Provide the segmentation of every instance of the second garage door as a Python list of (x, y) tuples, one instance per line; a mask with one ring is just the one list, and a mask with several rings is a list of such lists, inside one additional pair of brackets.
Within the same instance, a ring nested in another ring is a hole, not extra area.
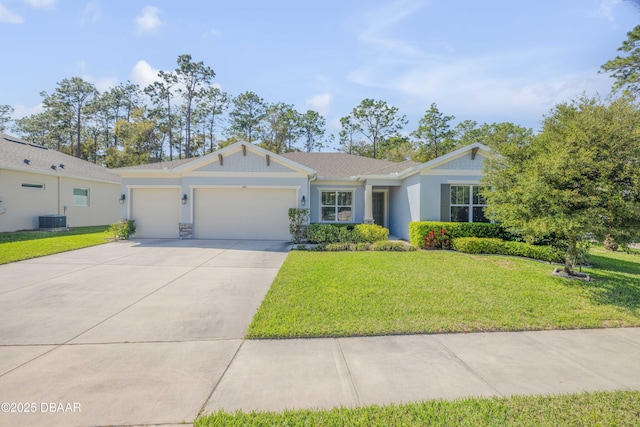
[(194, 196), (194, 237), (198, 239), (245, 239), (268, 240), (290, 240), (288, 210), (296, 207), (296, 190), (284, 189), (235, 189), (196, 189)]

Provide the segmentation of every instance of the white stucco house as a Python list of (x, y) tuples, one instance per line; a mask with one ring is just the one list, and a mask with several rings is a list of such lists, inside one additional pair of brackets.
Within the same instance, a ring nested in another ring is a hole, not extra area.
[(80, 226), (107, 225), (120, 220), (120, 177), (103, 167), (23, 140), (6, 134), (0, 134), (0, 232), (38, 229), (40, 216), (58, 215), (66, 217), (66, 226)]
[(311, 223), (376, 223), (389, 228), (392, 235), (408, 239), (408, 224), (413, 221), (427, 220), (440, 221), (484, 221), (484, 202), (478, 191), (485, 159), (490, 156), (489, 148), (477, 142), (426, 163), (407, 161), (398, 163), (338, 153), (290, 153), (278, 155), (246, 142), (239, 142), (202, 157), (123, 168), (114, 170), (121, 178), (121, 217), (136, 220), (138, 238), (178, 238), (181, 225), (193, 239), (249, 239), (286, 240), (290, 239), (288, 213), (289, 208), (309, 208)]

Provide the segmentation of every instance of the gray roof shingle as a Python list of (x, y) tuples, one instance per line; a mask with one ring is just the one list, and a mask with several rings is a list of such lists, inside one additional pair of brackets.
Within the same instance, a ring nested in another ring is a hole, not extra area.
[(326, 178), (347, 178), (358, 175), (385, 175), (400, 172), (412, 167), (421, 164), (413, 161), (394, 162), (353, 155), (344, 153), (314, 153), (292, 152), (281, 155), (284, 157), (313, 169), (317, 171), (319, 177)]
[(21, 171), (92, 180), (119, 183), (120, 177), (103, 167), (69, 155), (34, 144), (16, 137), (0, 133), (0, 168), (8, 168)]

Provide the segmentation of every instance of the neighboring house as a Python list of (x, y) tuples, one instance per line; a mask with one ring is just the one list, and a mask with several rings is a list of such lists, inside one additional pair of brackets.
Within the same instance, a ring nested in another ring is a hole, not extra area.
[(4, 134), (0, 134), (0, 232), (37, 229), (39, 225), (39, 216), (50, 215), (66, 215), (66, 225), (74, 227), (78, 226), (107, 225), (120, 220), (120, 208), (119, 201), (121, 184), (119, 176), (102, 167), (74, 157)]
[(484, 221), (483, 209), (484, 203), (478, 192), (484, 161), (489, 155), (489, 149), (481, 144), (473, 144), (426, 163), (407, 161), (398, 163), (338, 153), (291, 153), (277, 155), (249, 143), (239, 142), (202, 157), (116, 169), (122, 180), (122, 218), (135, 220), (137, 227), (136, 237), (157, 238), (178, 238), (180, 225), (195, 239), (252, 239), (285, 240), (290, 239), (288, 213), (289, 208), (309, 208), (311, 223), (377, 223), (390, 229), (392, 235), (408, 239), (408, 223), (421, 220), (450, 221)]

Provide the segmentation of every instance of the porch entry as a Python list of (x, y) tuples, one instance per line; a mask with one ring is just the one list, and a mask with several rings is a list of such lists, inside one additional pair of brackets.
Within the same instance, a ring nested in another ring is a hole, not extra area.
[(385, 192), (378, 192), (374, 191), (372, 194), (372, 201), (373, 217), (374, 223), (378, 225), (385, 226), (386, 215), (385, 202)]

